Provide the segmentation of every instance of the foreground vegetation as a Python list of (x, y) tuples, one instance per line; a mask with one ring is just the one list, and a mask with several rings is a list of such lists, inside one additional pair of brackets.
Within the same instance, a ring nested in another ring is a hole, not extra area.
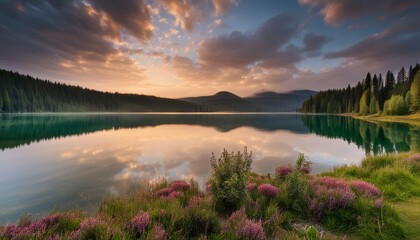
[[(251, 172), (252, 157), (245, 148), (243, 153), (234, 154), (224, 151), (220, 158), (211, 157), (212, 174), (203, 191), (194, 180), (188, 182), (182, 181), (168, 182), (164, 180), (150, 185), (148, 189), (120, 197), (109, 197), (102, 202), (96, 214), (90, 216), (80, 211), (53, 212), (45, 218), (33, 220), (29, 217), (22, 217), (18, 223), (0, 227), (0, 239), (322, 239), (399, 239), (410, 238), (418, 234), (418, 206), (420, 194), (420, 155), (411, 153), (366, 158), (360, 167), (355, 166), (341, 167), (319, 176), (311, 174), (311, 165), (304, 155), (300, 155), (294, 166), (279, 166), (274, 170), (275, 174), (260, 175)], [(400, 201), (414, 201), (417, 211), (407, 211), (407, 205)], [(394, 209), (393, 205), (401, 212), (400, 216)]]

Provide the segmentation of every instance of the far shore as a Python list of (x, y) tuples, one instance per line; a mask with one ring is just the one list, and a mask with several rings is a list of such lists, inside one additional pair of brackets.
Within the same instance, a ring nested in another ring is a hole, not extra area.
[(405, 123), (417, 126), (420, 126), (420, 113), (412, 114), (408, 115), (392, 116), (386, 116), (375, 114), (376, 115), (371, 115), (363, 116), (353, 113), (348, 113), (344, 114), (340, 114), (338, 115), (345, 116), (349, 116), (354, 118), (357, 119), (365, 121), (378, 123), (379, 122), (388, 122)]

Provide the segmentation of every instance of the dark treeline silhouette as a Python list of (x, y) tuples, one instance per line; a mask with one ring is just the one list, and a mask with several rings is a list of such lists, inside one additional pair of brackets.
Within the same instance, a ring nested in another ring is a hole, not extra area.
[(309, 128), (310, 131), (320, 136), (336, 139), (343, 139), (349, 143), (353, 143), (365, 150), (366, 154), (377, 154), (393, 152), (416, 151), (420, 151), (420, 127), (416, 126), (398, 123), (373, 123), (359, 120), (349, 117), (334, 115), (302, 115), (301, 118), (304, 125)]
[(410, 66), (407, 72), (403, 66), (395, 78), (393, 71), (388, 71), (385, 76), (367, 73), (366, 77), (354, 87), (347, 86), (347, 88), (322, 91), (306, 100), (301, 107), (301, 112), (308, 113), (357, 113), (363, 115), (375, 114), (392, 115), (404, 115), (410, 113), (420, 112), (420, 64), (414, 66)]
[(152, 96), (103, 92), (88, 89), (59, 83), (53, 83), (49, 81), (36, 79), (30, 76), (0, 69), (0, 112), (89, 112), (87, 111), (110, 112), (143, 112), (147, 111), (152, 112), (194, 112), (200, 108), (195, 104), (175, 99), (161, 98)]

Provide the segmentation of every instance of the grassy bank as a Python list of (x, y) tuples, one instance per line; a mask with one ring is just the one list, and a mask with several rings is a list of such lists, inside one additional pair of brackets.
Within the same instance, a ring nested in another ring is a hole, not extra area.
[(350, 116), (361, 120), (373, 122), (390, 122), (405, 123), (413, 125), (420, 126), (420, 113), (416, 113), (418, 114), (405, 115), (401, 116), (389, 116), (377, 115), (379, 114), (373, 115), (363, 116), (356, 114), (341, 114), (345, 116)]
[(372, 157), (368, 157), (362, 162), (361, 166), (346, 166), (337, 168), (330, 172), (321, 175), (348, 179), (359, 179), (373, 183), (381, 190), (386, 202), (388, 202), (398, 214), (403, 227), (404, 227), (407, 239), (420, 239), (420, 154), (408, 153), (403, 153), (399, 154), (394, 154)]
[(420, 155), (411, 153), (366, 158), (360, 167), (352, 166), (337, 168), (330, 172), (319, 175), (311, 174), (310, 162), (302, 155), (297, 159), (295, 166), (273, 166), (273, 174), (261, 175), (251, 172), (252, 157), (246, 150), (242, 153), (233, 154), (225, 151), (219, 159), (211, 157), (212, 174), (204, 189), (199, 188), (197, 183), (192, 180), (170, 182), (163, 180), (150, 185), (147, 189), (125, 196), (112, 196), (104, 199), (96, 213), (90, 216), (80, 211), (52, 212), (49, 216), (41, 219), (21, 218), (18, 223), (0, 227), (0, 239), (322, 239), (414, 239), (418, 236), (420, 223), (418, 223), (420, 194)]

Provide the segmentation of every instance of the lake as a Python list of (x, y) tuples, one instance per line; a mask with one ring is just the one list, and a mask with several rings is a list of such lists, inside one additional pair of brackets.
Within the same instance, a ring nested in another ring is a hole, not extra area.
[(317, 173), (344, 164), (358, 164), (366, 154), (406, 151), (413, 149), (420, 149), (420, 127), (410, 126), (406, 124), (388, 123), (378, 124), (360, 121), (349, 117), (326, 115), (308, 115), (280, 113), (278, 114), (4, 114), (0, 115), (0, 223), (7, 223), (16, 221), (22, 213), (45, 215), (55, 207), (67, 209), (78, 207), (88, 211), (96, 207), (101, 198), (109, 194), (123, 194), (145, 186), (151, 181), (164, 177), (170, 180), (196, 178), (202, 185), (210, 173), (209, 160), (213, 152), (218, 157), (224, 148), (230, 151), (242, 150), (246, 145), (253, 154), (253, 170), (259, 173), (272, 173), (277, 165), (293, 164), (298, 154), (303, 152), (313, 163), (313, 171)]

